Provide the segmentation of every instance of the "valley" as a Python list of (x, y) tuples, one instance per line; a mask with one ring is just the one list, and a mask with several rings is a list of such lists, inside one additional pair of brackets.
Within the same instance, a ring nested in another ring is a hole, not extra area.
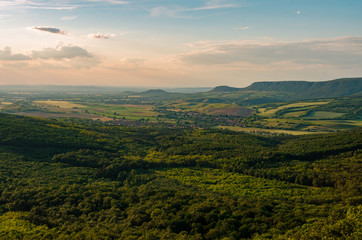
[(361, 95), (346, 95), (333, 98), (291, 100), (266, 102), (268, 94), (263, 92), (253, 93), (259, 97), (250, 102), (250, 92), (229, 92), (220, 94), (213, 91), (198, 93), (169, 93), (162, 90), (152, 90), (144, 92), (96, 93), (80, 93), (69, 89), (63, 93), (43, 91), (0, 92), (0, 239), (11, 239), (195, 239), (199, 240), (234, 239), (359, 239), (362, 220), (362, 166), (362, 144)]

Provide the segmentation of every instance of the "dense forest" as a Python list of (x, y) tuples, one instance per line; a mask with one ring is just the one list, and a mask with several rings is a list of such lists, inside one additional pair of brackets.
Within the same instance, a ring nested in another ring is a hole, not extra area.
[(265, 137), (215, 129), (174, 129), (170, 128), (109, 126), (82, 121), (49, 120), (0, 114), (0, 239), (362, 239), (362, 164), (362, 128), (335, 133), (300, 136), (287, 136)]

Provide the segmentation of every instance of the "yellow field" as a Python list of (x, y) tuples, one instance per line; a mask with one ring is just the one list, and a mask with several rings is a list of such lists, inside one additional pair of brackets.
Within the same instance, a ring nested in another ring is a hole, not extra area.
[(1, 102), (1, 105), (10, 105), (14, 103), (8, 102)]
[(34, 103), (39, 104), (48, 105), (63, 108), (74, 108), (72, 107), (82, 108), (86, 107), (85, 105), (77, 104), (72, 103), (67, 101), (53, 101), (49, 100), (47, 101), (34, 101)]

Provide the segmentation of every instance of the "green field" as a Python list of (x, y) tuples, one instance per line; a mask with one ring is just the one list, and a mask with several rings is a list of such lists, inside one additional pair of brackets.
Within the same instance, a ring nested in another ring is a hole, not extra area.
[(344, 113), (331, 112), (321, 111), (313, 111), (308, 114), (308, 115), (302, 117), (305, 119), (332, 119), (340, 117), (344, 115)]
[(328, 127), (334, 129), (339, 129), (343, 130), (346, 129), (350, 129), (360, 127), (362, 127), (362, 120), (320, 120), (318, 121), (310, 121), (312, 124), (317, 125)]
[(295, 112), (290, 112), (283, 114), (283, 117), (286, 118), (299, 118), (305, 116), (307, 113), (307, 111), (293, 111)]

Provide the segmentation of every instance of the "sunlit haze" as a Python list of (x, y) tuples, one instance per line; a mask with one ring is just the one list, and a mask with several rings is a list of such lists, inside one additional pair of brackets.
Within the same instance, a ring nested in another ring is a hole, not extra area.
[(165, 87), (210, 87), (220, 85), (243, 87), (257, 81), (301, 80), (314, 81), (328, 80), (343, 77), (355, 77), (362, 76), (362, 1), (358, 0), (177, 0), (170, 1), (158, 0), (0, 0), (0, 85), (37, 84)]

